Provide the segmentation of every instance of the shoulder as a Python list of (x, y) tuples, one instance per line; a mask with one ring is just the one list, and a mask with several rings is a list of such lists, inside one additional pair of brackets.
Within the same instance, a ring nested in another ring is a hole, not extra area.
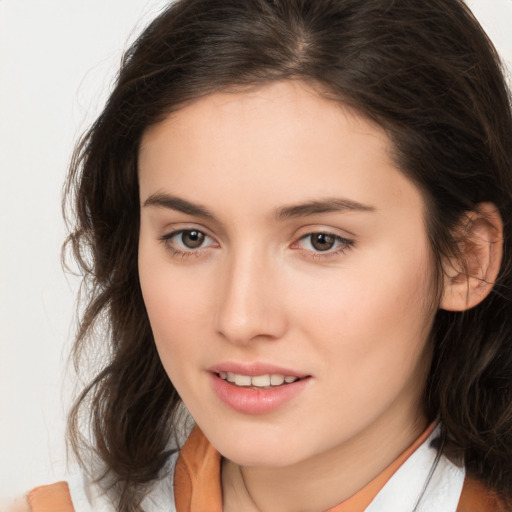
[(508, 506), (492, 491), (487, 488), (481, 483), (475, 479), (469, 476), (466, 476), (456, 512), (510, 512), (512, 509)]

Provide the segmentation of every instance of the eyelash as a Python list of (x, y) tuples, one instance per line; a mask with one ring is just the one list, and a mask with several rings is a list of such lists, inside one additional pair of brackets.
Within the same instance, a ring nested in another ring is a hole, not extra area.
[[(301, 250), (305, 256), (315, 260), (325, 259), (343, 254), (354, 246), (354, 241), (326, 231), (313, 231), (302, 236), (290, 246), (295, 250)], [(198, 257), (205, 249), (214, 245), (201, 246), (196, 249), (189, 248), (185, 249), (181, 249), (172, 243), (172, 239), (186, 233), (196, 232), (202, 235), (207, 239), (214, 240), (203, 231), (196, 229), (180, 229), (164, 235), (160, 239), (164, 244), (166, 249), (174, 256), (184, 259), (193, 256)], [(325, 235), (334, 239), (334, 244), (339, 244), (334, 250), (330, 248), (324, 251), (316, 251), (313, 249), (304, 249), (296, 246), (303, 241), (309, 239), (311, 244), (311, 238), (315, 235)]]

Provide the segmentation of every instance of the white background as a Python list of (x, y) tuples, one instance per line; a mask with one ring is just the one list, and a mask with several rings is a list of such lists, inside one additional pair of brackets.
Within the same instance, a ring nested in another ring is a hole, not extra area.
[[(161, 9), (166, 0), (0, 0), (0, 512), (6, 511), (14, 497), (38, 484), (56, 481), (66, 474), (66, 457), (64, 441), (65, 414), (72, 385), (72, 372), (68, 370), (67, 357), (74, 329), (74, 298), (78, 284), (76, 277), (64, 275), (60, 265), (60, 246), (66, 234), (60, 210), (61, 189), (74, 142), (99, 112), (108, 94), (123, 49)], [(507, 64), (512, 70), (512, 0), (469, 0), (469, 4), (495, 43)]]

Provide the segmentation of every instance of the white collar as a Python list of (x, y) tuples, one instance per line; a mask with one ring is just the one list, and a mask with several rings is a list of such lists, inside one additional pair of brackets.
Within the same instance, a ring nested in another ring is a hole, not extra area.
[[(437, 449), (432, 446), (432, 441), (439, 437), (440, 427), (438, 426), (426, 440), (404, 463), (385, 485), (364, 512), (456, 512), (465, 477), (465, 471), (463, 467), (458, 467), (444, 456), (440, 457), (436, 466)], [(429, 476), (434, 467), (430, 480)]]

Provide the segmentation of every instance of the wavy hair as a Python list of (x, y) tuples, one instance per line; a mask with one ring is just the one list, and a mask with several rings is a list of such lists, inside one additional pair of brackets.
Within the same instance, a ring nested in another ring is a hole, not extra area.
[(301, 80), (316, 84), (334, 98), (385, 128), (394, 146), (396, 164), (425, 194), (428, 235), (438, 266), (446, 255), (456, 253), (455, 229), (465, 213), (483, 201), (495, 203), (504, 221), (504, 259), (491, 295), (477, 306), (463, 313), (438, 311), (432, 332), (433, 360), (425, 394), (429, 416), (441, 418), (446, 452), (464, 461), (467, 472), (506, 498), (512, 498), (512, 129), (511, 100), (495, 48), (462, 0), (177, 0), (158, 16), (126, 52), (113, 90), (103, 112), (77, 145), (67, 182), (65, 199), (70, 203), (72, 229), (67, 241), (83, 273), (85, 302), (74, 347), (75, 363), (80, 370), (91, 357), (102, 365), (77, 399), (69, 416), (69, 435), (73, 449), (84, 462), (91, 449), (103, 467), (102, 483), (112, 491), (118, 512), (142, 511), (142, 499), (167, 468), (170, 442), (178, 427), (180, 399), (159, 360), (140, 289), (137, 262), (140, 205), (137, 174), (138, 149), (143, 131), (186, 103), (215, 91), (256, 86), (278, 80)]

